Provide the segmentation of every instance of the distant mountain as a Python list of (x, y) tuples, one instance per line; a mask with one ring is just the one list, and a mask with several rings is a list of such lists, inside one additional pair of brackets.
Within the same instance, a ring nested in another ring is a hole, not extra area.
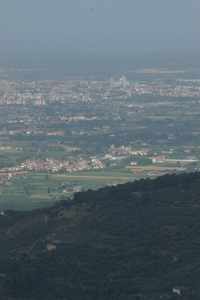
[(74, 200), (61, 203), (51, 208), (24, 213), (8, 211), (0, 213), (0, 300), (45, 300), (127, 300), (154, 300), (163, 299), (167, 300), (183, 299), (187, 300), (200, 299), (200, 173), (178, 175), (167, 175), (153, 180), (147, 179), (113, 187), (104, 188), (98, 191), (90, 191), (76, 194)]

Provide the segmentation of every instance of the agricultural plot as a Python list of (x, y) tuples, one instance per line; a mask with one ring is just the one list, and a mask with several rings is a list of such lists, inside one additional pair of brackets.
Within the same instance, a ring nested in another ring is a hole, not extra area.
[(75, 192), (90, 189), (96, 189), (104, 186), (125, 183), (134, 179), (130, 172), (119, 170), (112, 171), (94, 171), (80, 172), (72, 174), (58, 174), (36, 173), (29, 173), (21, 177), (18, 177), (12, 180), (5, 186), (0, 186), (0, 209), (12, 209), (29, 210), (49, 206), (62, 199), (70, 198)]

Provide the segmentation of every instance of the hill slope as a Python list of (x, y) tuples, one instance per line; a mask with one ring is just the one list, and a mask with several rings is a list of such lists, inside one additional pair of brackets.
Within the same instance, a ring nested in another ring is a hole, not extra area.
[(143, 180), (133, 183), (76, 194), (73, 202), (64, 202), (52, 208), (25, 213), (13, 212), (9, 211), (0, 217), (0, 294), (2, 300), (7, 299), (34, 300), (39, 299), (91, 300), (95, 299), (104, 300), (146, 299), (150, 300), (165, 299), (200, 299), (200, 173), (180, 175), (167, 175), (154, 180)]

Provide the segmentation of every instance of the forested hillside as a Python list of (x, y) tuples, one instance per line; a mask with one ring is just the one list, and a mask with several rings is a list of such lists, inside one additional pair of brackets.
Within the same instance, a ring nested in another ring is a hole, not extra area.
[(25, 300), (60, 300), (124, 300), (129, 299), (133, 300), (184, 299), (191, 300), (200, 298), (200, 173), (178, 175), (167, 175), (153, 180), (147, 179), (113, 187), (104, 188), (98, 191), (90, 191), (76, 194), (73, 200), (62, 202), (51, 208), (29, 212), (17, 212), (9, 211), (1, 212), (0, 221), (0, 300), (12, 299)]

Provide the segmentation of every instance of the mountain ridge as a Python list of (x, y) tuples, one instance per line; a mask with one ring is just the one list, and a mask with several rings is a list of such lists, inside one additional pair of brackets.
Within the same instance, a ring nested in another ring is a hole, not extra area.
[(75, 194), (73, 201), (64, 201), (50, 208), (26, 212), (7, 211), (0, 218), (0, 241), (1, 245), (0, 254), (0, 289), (1, 299), (39, 300), (44, 299), (87, 299), (120, 299), (147, 300), (168, 299), (199, 299), (200, 293), (199, 281), (200, 269), (200, 173), (176, 175), (167, 175), (154, 179), (146, 179), (113, 187), (102, 188), (98, 191), (89, 191)]

